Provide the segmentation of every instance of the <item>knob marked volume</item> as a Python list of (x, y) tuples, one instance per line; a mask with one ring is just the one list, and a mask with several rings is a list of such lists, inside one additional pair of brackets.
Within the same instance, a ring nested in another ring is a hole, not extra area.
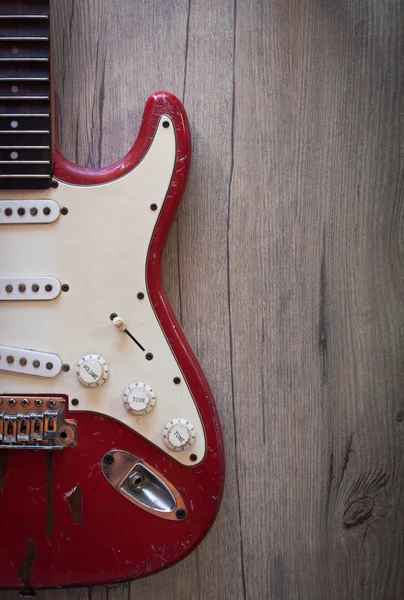
[(77, 363), (77, 371), (76, 369), (77, 376), (81, 384), (87, 387), (97, 387), (103, 384), (108, 379), (109, 373), (109, 366), (105, 359), (99, 355), (95, 354), (90, 354), (82, 357)]

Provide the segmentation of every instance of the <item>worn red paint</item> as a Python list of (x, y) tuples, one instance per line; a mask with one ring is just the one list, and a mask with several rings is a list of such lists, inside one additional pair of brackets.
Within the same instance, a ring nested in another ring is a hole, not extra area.
[[(161, 116), (168, 115), (174, 123), (177, 137), (177, 158), (171, 186), (161, 212), (149, 250), (147, 269), (148, 290), (158, 319), (171, 345), (198, 406), (205, 429), (207, 444), (207, 452), (203, 462), (195, 467), (184, 467), (132, 431), (108, 418), (87, 414), (67, 415), (78, 420), (78, 448), (55, 452), (51, 461), (45, 452), (10, 452), (7, 473), (0, 499), (2, 513), (7, 516), (2, 525), (2, 549), (7, 551), (7, 560), (3, 560), (0, 576), (0, 586), (4, 588), (45, 587), (100, 584), (145, 576), (169, 567), (190, 553), (201, 541), (212, 525), (221, 502), (224, 480), (224, 452), (219, 420), (210, 389), (203, 373), (175, 317), (162, 288), (161, 265), (164, 244), (185, 187), (189, 170), (191, 149), (188, 121), (181, 103), (171, 94), (160, 92), (148, 99), (138, 139), (133, 148), (123, 160), (108, 169), (90, 170), (78, 167), (69, 162), (55, 148), (55, 176), (63, 181), (86, 185), (102, 183), (123, 175), (135, 167), (143, 157), (150, 144)], [(112, 448), (122, 449), (141, 457), (166, 476), (180, 492), (187, 506), (188, 516), (184, 521), (174, 522), (160, 519), (136, 507), (115, 491), (104, 478), (100, 465), (101, 458)], [(80, 508), (82, 512), (81, 525), (76, 524), (67, 498), (78, 485), (81, 490)]]

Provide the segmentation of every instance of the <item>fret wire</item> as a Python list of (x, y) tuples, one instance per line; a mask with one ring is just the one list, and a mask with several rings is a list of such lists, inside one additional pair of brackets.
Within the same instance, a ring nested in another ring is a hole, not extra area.
[(5, 174), (7, 175), (0, 174), (0, 179), (50, 179), (51, 175), (25, 174)]
[(33, 37), (29, 36), (0, 36), (0, 41), (49, 41), (49, 37), (41, 36), (37, 36)]
[(50, 131), (48, 130), (16, 130), (10, 129), (12, 130), (0, 130), (0, 134), (41, 134), (45, 135), (50, 133)]
[(50, 146), (0, 146), (0, 150), (50, 150)]

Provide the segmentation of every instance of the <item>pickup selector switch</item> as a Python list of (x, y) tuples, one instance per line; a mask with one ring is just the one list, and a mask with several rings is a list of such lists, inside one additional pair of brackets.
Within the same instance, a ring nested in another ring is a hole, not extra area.
[(135, 382), (126, 388), (123, 394), (123, 400), (125, 408), (132, 414), (140, 416), (150, 413), (154, 408), (156, 401), (156, 396), (154, 390), (148, 384), (141, 382)]
[(195, 428), (189, 421), (183, 418), (174, 418), (165, 425), (163, 432), (163, 439), (168, 448), (177, 452), (182, 451), (189, 447), (194, 443), (196, 436)]
[(109, 375), (109, 367), (107, 362), (100, 355), (94, 354), (90, 354), (82, 357), (77, 363), (77, 368), (76, 372), (80, 383), (87, 387), (97, 387), (105, 383)]

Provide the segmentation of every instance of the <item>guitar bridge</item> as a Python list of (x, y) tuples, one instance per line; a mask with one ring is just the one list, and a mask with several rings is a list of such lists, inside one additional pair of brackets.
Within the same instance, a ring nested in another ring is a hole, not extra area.
[(36, 397), (0, 396), (0, 449), (39, 449), (52, 450), (77, 446), (77, 426), (74, 420), (65, 419), (66, 401), (64, 397), (56, 396)]

